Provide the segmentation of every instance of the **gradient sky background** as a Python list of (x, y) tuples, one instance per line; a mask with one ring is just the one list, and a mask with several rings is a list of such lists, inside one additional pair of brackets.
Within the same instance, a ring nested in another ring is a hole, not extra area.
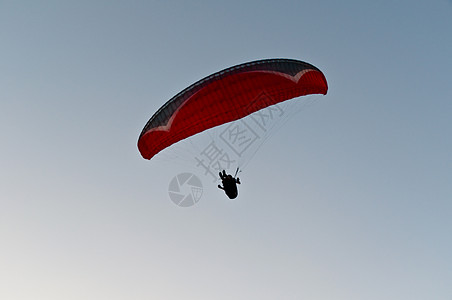
[[(229, 299), (401, 300), (452, 299), (452, 22), (452, 1), (230, 1), (0, 1), (0, 299), (10, 300)], [(205, 190), (200, 202), (192, 208), (179, 208), (171, 202), (167, 193), (170, 180), (185, 169), (181, 165), (142, 160), (135, 145), (139, 134), (149, 117), (166, 101), (188, 85), (218, 70), (251, 60), (275, 57), (293, 58), (310, 62), (325, 72), (330, 92), (287, 123), (256, 155), (242, 174), (239, 200), (231, 201), (198, 171)]]

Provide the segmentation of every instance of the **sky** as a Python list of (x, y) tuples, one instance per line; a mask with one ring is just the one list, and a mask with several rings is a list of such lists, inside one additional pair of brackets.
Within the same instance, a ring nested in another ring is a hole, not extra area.
[[(5, 300), (138, 299), (276, 299), (349, 300), (452, 299), (452, 89), (452, 2), (444, 0), (422, 1), (264, 1), (1, 1), (0, 6), (0, 298)], [(239, 197), (231, 202), (202, 170), (179, 159), (147, 161), (141, 158), (136, 145), (139, 134), (153, 113), (180, 90), (216, 71), (248, 61), (275, 57), (299, 59), (311, 63), (323, 71), (329, 83), (329, 91), (287, 121), (253, 156), (242, 173)], [(187, 171), (202, 182), (202, 195), (194, 206), (181, 207), (172, 202), (169, 191), (173, 179)]]

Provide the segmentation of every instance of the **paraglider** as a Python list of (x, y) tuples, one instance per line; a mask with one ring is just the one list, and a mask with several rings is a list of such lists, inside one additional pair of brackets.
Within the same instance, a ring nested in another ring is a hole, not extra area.
[(241, 184), (240, 179), (236, 176), (239, 169), (237, 168), (236, 174), (233, 178), (231, 174), (226, 174), (225, 170), (219, 173), (220, 178), (222, 181), (223, 186), (219, 185), (218, 184), (218, 188), (224, 190), (227, 196), (231, 199), (235, 199), (238, 195), (238, 191), (237, 184)]
[[(143, 129), (138, 140), (138, 148), (143, 158), (150, 159), (161, 151), (177, 142), (214, 127), (243, 118), (262, 109), (293, 98), (313, 94), (326, 94), (328, 89), (327, 81), (323, 73), (313, 65), (302, 61), (290, 59), (264, 59), (234, 66), (213, 74), (202, 79), (183, 90), (168, 101), (152, 116)], [(228, 176), (224, 173), (219, 175), (223, 181), (223, 190), (227, 190), (229, 186)], [(234, 181), (234, 187), (241, 182)]]

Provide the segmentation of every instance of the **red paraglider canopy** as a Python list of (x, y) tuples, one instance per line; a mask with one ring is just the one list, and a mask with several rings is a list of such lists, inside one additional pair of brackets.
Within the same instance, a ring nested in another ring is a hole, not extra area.
[(141, 154), (145, 159), (150, 159), (160, 151), (181, 140), (213, 127), (242, 118), (261, 109), (292, 98), (312, 94), (326, 94), (328, 89), (326, 78), (320, 70), (312, 65), (302, 61), (287, 59), (267, 59), (246, 63), (229, 68), (211, 75), (199, 81), (182, 91), (167, 102), (153, 115), (144, 128), (138, 140), (138, 147)]

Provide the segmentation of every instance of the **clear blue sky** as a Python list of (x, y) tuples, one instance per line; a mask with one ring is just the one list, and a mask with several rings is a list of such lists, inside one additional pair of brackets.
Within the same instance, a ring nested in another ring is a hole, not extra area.
[[(396, 300), (450, 300), (452, 296), (452, 26), (452, 1), (281, 1), (0, 1), (0, 298), (7, 300), (231, 299)], [(168, 184), (174, 176), (185, 170), (183, 166), (143, 160), (135, 147), (139, 133), (150, 116), (167, 100), (188, 85), (209, 74), (229, 66), (251, 60), (277, 57), (292, 58), (307, 61), (323, 70), (329, 82), (330, 92), (292, 119), (258, 153), (241, 176), (243, 182), (238, 200), (230, 201), (200, 173), (205, 192), (197, 205), (189, 208), (176, 207), (168, 197)]]

